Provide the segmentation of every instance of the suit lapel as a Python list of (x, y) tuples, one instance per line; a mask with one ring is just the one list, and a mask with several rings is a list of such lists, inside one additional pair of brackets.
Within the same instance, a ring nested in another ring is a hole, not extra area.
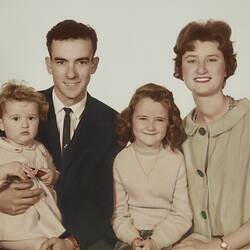
[[(41, 141), (45, 144), (52, 156), (55, 164), (58, 169), (61, 170), (61, 155), (60, 140), (56, 119), (53, 102), (52, 96), (52, 92), (53, 88), (51, 88), (47, 90), (42, 92), (46, 97), (47, 100), (49, 104), (48, 118), (46, 123), (42, 124), (40, 131), (40, 135)], [(45, 138), (47, 139), (45, 141), (44, 137)]]
[[(40, 141), (44, 143), (48, 149), (52, 156), (55, 164), (59, 171), (64, 171), (69, 169), (74, 164), (71, 164), (73, 160), (75, 161), (79, 157), (87, 159), (91, 155), (96, 154), (96, 152), (93, 152), (93, 148), (95, 148), (97, 152), (101, 142), (96, 140), (96, 132), (101, 130), (95, 128), (99, 126), (100, 118), (96, 116), (97, 111), (96, 105), (94, 99), (88, 94), (85, 108), (83, 112), (82, 117), (77, 127), (67, 151), (64, 155), (62, 160), (61, 150), (60, 145), (60, 139), (56, 119), (53, 102), (52, 96), (52, 92), (53, 88), (47, 90), (42, 92), (46, 97), (49, 103), (48, 120), (41, 127), (39, 135)], [(92, 144), (92, 146), (89, 145)]]

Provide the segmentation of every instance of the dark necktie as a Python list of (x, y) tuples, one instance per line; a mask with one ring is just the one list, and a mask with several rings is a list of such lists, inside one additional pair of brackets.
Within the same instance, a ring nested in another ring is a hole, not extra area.
[(65, 112), (64, 122), (63, 127), (63, 136), (62, 141), (63, 151), (65, 151), (69, 144), (70, 140), (70, 113), (73, 111), (71, 110), (73, 109), (64, 107), (63, 109)]

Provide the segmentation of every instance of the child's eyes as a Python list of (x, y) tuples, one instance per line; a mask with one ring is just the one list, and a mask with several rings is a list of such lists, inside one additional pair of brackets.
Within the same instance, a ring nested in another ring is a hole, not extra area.
[(12, 117), (12, 120), (16, 121), (20, 120), (20, 117)]
[[(191, 59), (187, 59), (186, 62), (190, 64), (197, 63), (198, 62), (197, 59), (193, 58), (189, 58)], [(210, 57), (212, 58), (208, 58), (207, 61), (208, 62), (216, 62), (219, 60), (215, 57)]]
[[(30, 121), (36, 120), (38, 118), (36, 116), (33, 116), (26, 118)], [(12, 117), (12, 120), (16, 121), (20, 121), (22, 119), (19, 117)]]
[(217, 58), (209, 58), (208, 61), (211, 62), (217, 62), (218, 61)]
[(146, 118), (144, 117), (140, 117), (137, 119), (142, 120), (146, 120)]
[(35, 117), (31, 117), (27, 118), (30, 120), (34, 120), (38, 118), (34, 116)]
[(163, 118), (156, 118), (155, 120), (160, 122), (164, 122), (166, 120)]
[[(160, 122), (164, 122), (165, 120), (165, 118), (164, 118), (158, 117), (160, 118), (155, 118), (154, 121)], [(138, 117), (138, 120), (142, 121), (146, 121), (148, 119), (145, 117)]]

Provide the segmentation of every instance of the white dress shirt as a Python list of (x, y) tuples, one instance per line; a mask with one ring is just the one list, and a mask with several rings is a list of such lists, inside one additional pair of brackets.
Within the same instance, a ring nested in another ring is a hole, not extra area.
[(57, 125), (60, 137), (60, 143), (62, 148), (62, 142), (63, 124), (64, 120), (65, 112), (63, 109), (64, 107), (71, 108), (72, 110), (72, 112), (70, 114), (71, 120), (71, 124), (70, 129), (71, 127), (70, 136), (71, 140), (77, 127), (82, 116), (83, 111), (84, 111), (87, 98), (87, 93), (81, 101), (71, 106), (65, 106), (56, 95), (54, 90), (53, 88), (52, 96), (54, 107), (57, 123)]

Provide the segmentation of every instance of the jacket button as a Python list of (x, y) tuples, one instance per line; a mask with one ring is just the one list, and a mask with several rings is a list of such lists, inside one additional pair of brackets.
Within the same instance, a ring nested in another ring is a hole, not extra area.
[(204, 177), (204, 173), (199, 169), (198, 168), (197, 173), (200, 177)]
[(201, 215), (203, 219), (207, 219), (207, 215), (205, 211), (201, 211)]
[(200, 135), (204, 136), (206, 134), (206, 130), (202, 127), (200, 129), (199, 127), (199, 131), (198, 129)]

